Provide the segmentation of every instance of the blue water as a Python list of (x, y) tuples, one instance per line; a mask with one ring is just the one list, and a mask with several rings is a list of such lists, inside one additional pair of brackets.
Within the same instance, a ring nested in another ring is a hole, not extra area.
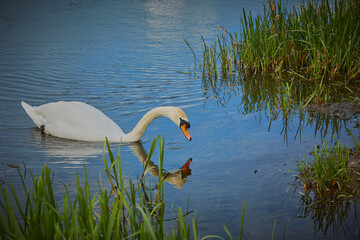
[[(262, 239), (271, 237), (274, 222), (277, 218), (276, 237), (281, 238), (285, 227), (287, 239), (323, 239), (326, 235), (315, 228), (312, 217), (298, 218), (300, 193), (291, 184), (296, 174), (293, 160), (311, 152), (314, 145), (321, 143), (321, 135), (315, 133), (315, 124), (304, 124), (301, 128), (301, 134), (297, 134), (299, 119), (295, 117), (291, 119), (288, 134), (284, 135), (282, 119), (273, 120), (269, 131), (270, 120), (262, 113), (245, 114), (240, 92), (230, 93), (231, 97), (223, 107), (215, 97), (206, 93), (199, 76), (180, 73), (194, 67), (193, 56), (183, 39), (187, 40), (199, 55), (201, 51), (201, 36), (210, 41), (214, 41), (218, 23), (232, 33), (240, 30), (240, 18), (243, 6), (254, 14), (263, 12), (262, 1), (178, 1), (119, 1), (113, 0), (95, 1), (13, 1), (0, 1), (0, 178), (7, 187), (11, 182), (20, 188), (16, 169), (5, 166), (9, 164), (23, 166), (23, 161), (35, 174), (39, 172), (46, 162), (54, 171), (54, 183), (57, 196), (63, 196), (63, 183), (74, 185), (76, 171), (83, 177), (83, 165), (86, 164), (91, 185), (95, 192), (103, 168), (102, 153), (103, 143), (91, 143), (72, 141), (41, 135), (19, 103), (25, 101), (35, 106), (54, 101), (69, 100), (83, 101), (99, 109), (120, 125), (124, 132), (129, 132), (146, 111), (158, 106), (171, 105), (183, 108), (191, 123), (192, 142), (188, 142), (177, 127), (167, 119), (157, 119), (151, 124), (143, 137), (140, 145), (122, 145), (121, 152), (123, 171), (127, 178), (135, 179), (142, 171), (141, 159), (133, 151), (140, 148), (149, 151), (152, 140), (160, 134), (164, 134), (166, 143), (164, 168), (169, 171), (178, 169), (191, 157), (191, 175), (177, 186), (167, 183), (165, 189), (167, 206), (184, 207), (189, 197), (188, 209), (197, 211), (199, 231), (202, 236), (212, 234), (225, 236), (224, 223), (236, 237), (240, 231), (242, 208), (246, 201), (244, 234), (247, 239)], [(329, 230), (326, 237), (330, 239), (351, 239), (357, 236), (359, 221), (356, 216), (359, 212), (352, 209), (345, 219), (345, 231), (340, 228), (335, 231)], [(350, 140), (343, 128), (338, 136), (344, 140)], [(117, 152), (117, 144), (112, 144), (113, 150)], [(331, 140), (331, 132), (324, 139)]]

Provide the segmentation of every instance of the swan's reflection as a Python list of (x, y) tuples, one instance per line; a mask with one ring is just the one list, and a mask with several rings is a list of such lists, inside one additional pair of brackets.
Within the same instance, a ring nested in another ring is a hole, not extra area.
[[(184, 185), (191, 174), (190, 163), (192, 162), (192, 158), (189, 158), (185, 164), (180, 168), (176, 170), (169, 172), (168, 173), (165, 169), (162, 175), (165, 181), (169, 183), (175, 187), (181, 189)], [(143, 167), (146, 163), (147, 159), (147, 154), (145, 150), (140, 142), (136, 143), (133, 143), (129, 144), (132, 150), (135, 155), (143, 165)], [(159, 170), (158, 166), (153, 163), (154, 162), (150, 160), (145, 170), (145, 174), (148, 173), (152, 176), (157, 177), (159, 176)]]
[(44, 134), (38, 128), (34, 128), (32, 133), (36, 144), (41, 152), (45, 153), (47, 156), (62, 159), (62, 163), (69, 165), (84, 164), (85, 160), (85, 164), (87, 159), (101, 156), (103, 151), (103, 143), (97, 142), (86, 142), (70, 140), (59, 138)]
[[(99, 142), (86, 142), (63, 139), (43, 134), (38, 129), (34, 129), (33, 133), (35, 142), (39, 146), (42, 152), (51, 157), (61, 158), (62, 159), (61, 163), (68, 164), (66, 166), (83, 164), (88, 158), (99, 158), (103, 153), (103, 143)], [(163, 169), (162, 175), (165, 181), (177, 188), (181, 189), (184, 185), (191, 174), (190, 164), (192, 160), (190, 157), (183, 166), (178, 169), (171, 171), (167, 171)], [(134, 154), (145, 167), (145, 165), (147, 158), (147, 154), (140, 141), (136, 143), (124, 144), (124, 146), (129, 146)], [(159, 177), (159, 170), (157, 165), (155, 165), (153, 161), (149, 161), (144, 171), (154, 177)]]

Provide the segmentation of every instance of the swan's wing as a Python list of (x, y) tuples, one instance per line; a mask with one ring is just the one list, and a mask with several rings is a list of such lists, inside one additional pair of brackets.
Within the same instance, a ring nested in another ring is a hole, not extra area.
[(120, 136), (124, 134), (120, 127), (103, 113), (97, 109), (87, 104), (80, 102), (65, 102), (61, 101), (42, 105), (34, 109), (34, 114), (41, 117), (45, 121), (44, 126), (44, 131), (49, 134), (59, 137), (78, 140), (93, 141), (103, 141), (106, 137), (111, 138), (115, 136)]

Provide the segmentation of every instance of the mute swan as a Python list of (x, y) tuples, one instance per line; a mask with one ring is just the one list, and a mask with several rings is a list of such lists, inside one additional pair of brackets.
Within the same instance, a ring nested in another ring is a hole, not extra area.
[(130, 133), (125, 134), (118, 125), (99, 110), (85, 103), (72, 101), (70, 102), (63, 101), (48, 103), (37, 107), (33, 107), (22, 101), (21, 104), (26, 112), (36, 125), (39, 128), (45, 133), (57, 137), (76, 140), (89, 141), (104, 141), (106, 136), (110, 142), (135, 142), (139, 141), (150, 123), (155, 119), (161, 116), (167, 117), (180, 127), (186, 138), (190, 141), (191, 137), (189, 133), (190, 124), (185, 113), (180, 108), (174, 107), (158, 107), (153, 109), (146, 113)]

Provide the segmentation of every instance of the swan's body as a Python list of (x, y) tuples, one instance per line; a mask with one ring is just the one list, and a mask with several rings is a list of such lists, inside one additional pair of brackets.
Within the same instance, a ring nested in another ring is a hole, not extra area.
[(126, 135), (118, 125), (99, 110), (85, 103), (79, 102), (69, 102), (61, 101), (45, 104), (37, 107), (33, 107), (24, 102), (21, 103), (26, 112), (36, 125), (39, 128), (44, 132), (53, 136), (69, 139), (87, 141), (104, 141), (106, 136), (111, 142), (135, 142), (139, 141), (149, 124), (158, 117), (163, 116), (167, 117), (180, 127), (188, 140), (192, 140), (188, 131), (190, 125), (186, 115), (180, 108), (174, 107), (161, 107), (155, 108), (146, 113), (133, 130)]

